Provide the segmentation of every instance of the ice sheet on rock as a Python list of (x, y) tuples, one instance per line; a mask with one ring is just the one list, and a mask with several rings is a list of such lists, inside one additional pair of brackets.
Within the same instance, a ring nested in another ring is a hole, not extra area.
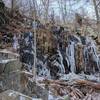
[(90, 75), (84, 75), (86, 74), (83, 75), (87, 81), (88, 80), (98, 82), (100, 82), (100, 77), (99, 73), (95, 74), (91, 75), (93, 74)]
[(67, 74), (62, 75), (60, 79), (61, 80), (66, 80), (71, 81), (75, 80), (84, 79), (84, 76), (73, 73), (68, 73), (70, 74), (65, 75)]
[(60, 80), (66, 80), (71, 81), (78, 80), (82, 79), (81, 80), (83, 79), (93, 81), (100, 82), (99, 75), (99, 73), (95, 75), (91, 75), (81, 74), (69, 73), (70, 74), (65, 74), (61, 75)]
[(42, 77), (38, 76), (37, 77), (37, 81), (43, 81), (45, 78), (41, 76)]
[(15, 34), (13, 38), (13, 47), (16, 51), (19, 47), (18, 38)]
[(49, 78), (50, 78), (50, 70), (47, 69), (47, 64), (45, 62), (45, 65), (42, 61), (38, 60), (37, 67), (37, 72), (39, 76), (43, 76)]
[(8, 96), (13, 96), (15, 92), (13, 91), (9, 93)]

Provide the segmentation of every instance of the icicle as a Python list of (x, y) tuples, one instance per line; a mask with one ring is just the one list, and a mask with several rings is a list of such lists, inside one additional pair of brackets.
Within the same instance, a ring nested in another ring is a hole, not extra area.
[(72, 40), (68, 46), (68, 52), (66, 49), (66, 53), (67, 53), (70, 65), (70, 68), (71, 72), (75, 73), (76, 69), (75, 64), (75, 56), (74, 58), (75, 54), (74, 47), (75, 46), (74, 42), (73, 43)]
[(70, 66), (69, 61), (68, 57), (67, 56), (65, 59), (67, 61), (68, 67), (69, 69), (69, 64)]
[(58, 48), (58, 53), (60, 60), (60, 65), (61, 73), (65, 73), (65, 69), (63, 63), (63, 58), (61, 53), (59, 49)]
[(13, 38), (13, 47), (16, 51), (19, 47), (18, 38), (15, 34)]
[(37, 65), (38, 69), (37, 67), (38, 71), (37, 69), (38, 73), (38, 75), (41, 76), (48, 77), (46, 78), (51, 78), (50, 73), (50, 72), (47, 68), (47, 64), (45, 63), (44, 65), (43, 62), (39, 60)]
[[(86, 67), (88, 67), (87, 63), (88, 64), (89, 63), (93, 63), (88, 61), (91, 59), (92, 59), (92, 61), (96, 63), (96, 66), (98, 68), (100, 72), (99, 58), (97, 54), (96, 45), (96, 43), (89, 37), (87, 37), (86, 40), (86, 48), (85, 46), (84, 51), (85, 55), (84, 53), (85, 57), (85, 70), (86, 72)], [(91, 58), (89, 58), (89, 55), (91, 55)], [(93, 65), (92, 65), (94, 69), (95, 66)], [(90, 65), (90, 67), (91, 67), (91, 66)]]
[(100, 53), (98, 56), (98, 62), (100, 68)]

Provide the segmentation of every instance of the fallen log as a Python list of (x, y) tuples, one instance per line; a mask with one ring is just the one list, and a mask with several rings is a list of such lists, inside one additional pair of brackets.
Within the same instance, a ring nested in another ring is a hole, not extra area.
[(53, 84), (58, 84), (64, 86), (68, 86), (68, 82), (57, 80), (48, 80), (46, 79), (42, 81), (38, 81), (39, 83), (43, 83), (46, 84), (44, 83)]
[(100, 83), (97, 83), (85, 80), (78, 80), (77, 79), (76, 84), (81, 85), (86, 85), (90, 86), (95, 89), (98, 90), (100, 90)]

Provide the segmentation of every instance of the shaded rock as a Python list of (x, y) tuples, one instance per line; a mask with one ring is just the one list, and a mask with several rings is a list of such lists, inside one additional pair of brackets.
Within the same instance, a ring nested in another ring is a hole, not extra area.
[(40, 86), (35, 82), (33, 82), (30, 80), (29, 79), (33, 78), (33, 75), (30, 73), (29, 73), (22, 71), (15, 71), (17, 72), (13, 72), (8, 75), (5, 75), (3, 79), (1, 80), (3, 85), (3, 88), (6, 90), (11, 89), (15, 91), (21, 92), (22, 94), (30, 96), (30, 97), (41, 98), (44, 100), (47, 100), (48, 98), (48, 91)]
[(43, 100), (41, 99), (31, 98), (31, 97), (24, 95), (19, 92), (17, 92), (12, 90), (8, 90), (0, 94), (0, 100)]
[(79, 44), (78, 43), (76, 47), (75, 45), (75, 59), (76, 69), (76, 73), (80, 73), (83, 69), (84, 65), (84, 60), (83, 49), (83, 45)]
[(0, 73), (3, 73), (8, 74), (13, 71), (15, 71), (19, 69), (20, 71), (21, 67), (21, 62), (16, 59), (8, 59), (6, 60), (1, 60), (0, 63)]
[(0, 58), (1, 56), (0, 61), (0, 74), (5, 73), (3, 74), (8, 74), (13, 71), (20, 70), (22, 65), (18, 58), (18, 55), (8, 51), (6, 53), (5, 49), (4, 51), (0, 51)]

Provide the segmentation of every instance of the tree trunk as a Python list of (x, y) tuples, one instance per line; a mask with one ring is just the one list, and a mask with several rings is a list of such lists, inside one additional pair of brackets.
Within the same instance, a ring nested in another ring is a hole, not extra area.
[(99, 24), (99, 12), (97, 7), (96, 0), (93, 0), (95, 11), (96, 16), (97, 20), (97, 24)]

